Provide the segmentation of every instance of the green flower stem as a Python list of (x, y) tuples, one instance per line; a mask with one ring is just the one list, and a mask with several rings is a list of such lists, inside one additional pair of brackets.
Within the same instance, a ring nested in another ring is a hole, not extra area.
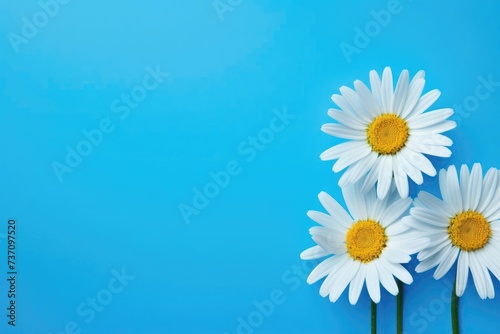
[(452, 333), (455, 334), (459, 334), (459, 325), (458, 310), (459, 298), (456, 294), (456, 279), (455, 279), (452, 292), (451, 293), (451, 311), (452, 329)]
[(371, 334), (376, 334), (377, 332), (377, 305), (375, 302), (371, 301)]
[(403, 291), (404, 287), (402, 282), (398, 279), (397, 281), (399, 292), (397, 296), (397, 334), (402, 334), (403, 332)]

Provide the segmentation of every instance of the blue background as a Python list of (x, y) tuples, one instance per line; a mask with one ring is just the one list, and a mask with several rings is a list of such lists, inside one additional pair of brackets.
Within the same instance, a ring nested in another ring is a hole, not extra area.
[[(142, 1), (112, 2), (74, 0), (62, 5), (33, 38), (13, 49), (8, 33), (22, 34), (23, 17), (31, 18), (42, 9), (36, 0), (5, 0), (0, 5), (0, 183), (1, 254), (6, 253), (7, 219), (17, 220), (18, 313), (16, 329), (8, 327), (2, 310), (0, 328), (3, 333), (72, 333), (64, 328), (73, 321), (82, 333), (238, 333), (283, 333), (357, 333), (369, 331), (369, 300), (365, 289), (357, 306), (350, 306), (345, 293), (335, 305), (319, 296), (319, 283), (309, 287), (304, 280), (312, 265), (299, 260), (300, 251), (313, 245), (307, 229), (315, 224), (304, 215), (310, 209), (322, 210), (316, 196), (322, 189), (341, 199), (330, 162), (320, 162), (319, 153), (340, 141), (319, 131), (321, 124), (331, 121), (325, 113), (334, 106), (329, 97), (343, 85), (351, 86), (355, 78), (368, 82), (368, 70), (391, 66), (396, 74), (406, 67), (413, 76), (420, 68), (426, 70), (426, 91), (438, 87), (443, 94), (433, 107), (453, 107), (474, 95), (480, 76), (500, 82), (499, 3), (493, 0), (476, 2), (460, 1), (401, 0), (398, 13), (348, 60), (339, 46), (343, 42), (354, 45), (355, 26), (363, 30), (374, 18), (370, 11), (386, 10), (389, 1), (232, 1), (231, 9), (219, 15), (212, 1)], [(498, 152), (500, 91), (498, 86), (466, 116), (453, 116), (461, 124), (448, 135), (455, 141), (452, 159), (433, 159), (437, 167), (480, 161), (485, 169), (500, 165)], [(434, 281), (430, 272), (417, 276), (405, 295), (405, 332), (450, 333), (449, 284), (454, 278), (454, 268), (443, 280)], [(491, 333), (500, 313), (500, 300), (480, 301), (471, 280), (459, 308), (463, 333)], [(53, 162), (65, 163), (67, 146), (74, 148), (85, 138), (81, 131), (94, 129), (108, 117), (114, 127), (82, 162), (59, 181), (53, 169)], [(123, 121), (110, 107), (113, 102), (142, 83), (149, 67), (170, 73)], [(210, 172), (224, 171), (229, 161), (237, 161), (239, 168), (223, 189), (185, 222), (178, 205), (192, 205), (194, 192), (211, 182)], [(112, 270), (123, 270), (135, 278), (89, 322), (77, 312), (78, 305), (106, 290), (113, 277)], [(276, 110), (285, 110), (295, 117), (251, 159), (238, 148), (273, 122)], [(379, 309), (379, 331), (387, 334), (395, 331), (395, 298), (384, 291)], [(281, 292), (280, 301), (259, 318), (256, 305)], [(436, 178), (427, 178), (425, 186), (411, 188), (412, 195), (422, 188), (436, 191)], [(5, 278), (0, 280), (1, 310), (7, 307)], [(497, 294), (500, 285), (494, 278)]]

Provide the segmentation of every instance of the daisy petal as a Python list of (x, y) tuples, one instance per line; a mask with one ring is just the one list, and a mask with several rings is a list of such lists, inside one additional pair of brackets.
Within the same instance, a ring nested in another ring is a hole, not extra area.
[(342, 230), (338, 228), (340, 227), (337, 219), (331, 216), (318, 211), (312, 210), (311, 210), (307, 212), (307, 216), (314, 221), (319, 224), (323, 226), (328, 227), (332, 229), (339, 229), (341, 232)]
[(481, 270), (481, 265), (478, 260), (474, 252), (470, 252), (469, 255), (469, 262), (470, 268), (475, 286), (478, 293), (481, 299), (486, 299), (487, 297), (487, 293), (486, 280), (484, 276), (485, 276), (482, 269)]
[(387, 227), (395, 221), (399, 219), (408, 209), (412, 203), (412, 198), (401, 199), (396, 201), (389, 206), (383, 214), (380, 219), (382, 226)]
[(419, 185), (423, 183), (423, 176), (420, 170), (413, 165), (413, 164), (409, 162), (409, 156), (402, 150), (397, 162), (395, 163), (400, 166), (404, 173), (406, 173), (412, 180), (414, 182)]
[(456, 286), (456, 295), (460, 298), (463, 294), (467, 285), (469, 270), (469, 263), (468, 256), (469, 252), (465, 251), (464, 251), (459, 254), (458, 261), (457, 269)]
[(426, 248), (429, 244), (429, 240), (427, 239), (422, 238), (420, 239), (416, 238), (412, 238), (409, 240), (401, 240), (403, 241), (398, 240), (394, 235), (391, 239), (395, 241), (390, 242), (392, 241), (390, 240), (387, 244), (402, 249), (408, 254), (413, 254), (418, 252)]
[(380, 288), (378, 275), (377, 268), (373, 262), (371, 262), (367, 264), (366, 281), (366, 283), (369, 295), (373, 302), (376, 303), (380, 302)]
[(419, 79), (425, 79), (425, 71), (421, 70), (419, 70), (415, 75), (410, 84), (410, 87), (414, 82), (415, 81)]
[(498, 188), (498, 170), (494, 168), (490, 168), (486, 174), (483, 181), (482, 192), (480, 201), (478, 206), (477, 211), (482, 212), (489, 206), (495, 195)]
[(442, 146), (430, 145), (424, 144), (415, 140), (410, 138), (406, 143), (406, 146), (416, 152), (434, 156), (443, 157), (449, 157), (453, 154), (449, 148)]
[(437, 173), (434, 167), (430, 161), (423, 155), (412, 150), (406, 147), (399, 152), (404, 152), (405, 156), (410, 163), (424, 173), (432, 177), (436, 175)]
[(449, 221), (447, 217), (442, 215), (442, 213), (434, 211), (421, 207), (413, 207), (410, 211), (411, 216), (422, 222), (439, 227), (444, 228), (448, 225)]
[(492, 221), (496, 219), (492, 219), (493, 216), (498, 214), (498, 212), (500, 209), (500, 176), (499, 178), (499, 187), (498, 187), (494, 196), (489, 205), (484, 209), (483, 214), (485, 218), (489, 221)]
[(382, 76), (382, 86), (381, 84), (382, 92), (382, 111), (385, 112), (392, 112), (393, 96), (393, 83), (392, 72), (390, 68), (391, 67), (385, 67)]
[(362, 140), (366, 140), (366, 133), (361, 130), (356, 130), (352, 129), (340, 124), (329, 123), (322, 125), (321, 130), (328, 134), (336, 137), (345, 139)]
[(485, 278), (486, 294), (487, 298), (492, 299), (495, 297), (495, 293), (493, 283), (490, 275), (485, 265), (481, 264), (481, 271), (482, 269), (484, 280)]
[(401, 281), (406, 284), (410, 284), (414, 281), (411, 275), (408, 271), (408, 270), (404, 268), (401, 264), (397, 263), (391, 263), (387, 262), (388, 268), (389, 266), (390, 271), (395, 277)]
[(382, 159), (378, 157), (375, 162), (372, 168), (369, 172), (365, 178), (365, 179), (361, 188), (361, 192), (364, 193), (368, 192), (374, 186), (377, 181), (377, 180)]
[(365, 197), (359, 191), (359, 186), (351, 185), (343, 188), (342, 189), (343, 196), (350, 213), (356, 220), (366, 219), (368, 218)]
[(441, 94), (439, 90), (435, 89), (427, 93), (421, 97), (416, 105), (406, 118), (407, 120), (411, 120), (412, 118), (421, 114), (426, 110), (439, 98), (440, 94)]
[(349, 301), (351, 305), (355, 305), (357, 302), (359, 298), (366, 276), (366, 266), (362, 265), (351, 282), (349, 288)]
[(428, 145), (437, 146), (452, 146), (453, 142), (451, 139), (443, 135), (439, 134), (429, 134), (425, 135), (417, 134), (419, 135), (412, 134), (410, 138), (410, 140), (415, 139), (415, 143), (416, 142)]
[(451, 165), (448, 169), (446, 176), (446, 181), (448, 190), (447, 194), (449, 195), (447, 199), (444, 198), (450, 205), (455, 212), (459, 212), (463, 211), (462, 200), (461, 192), (457, 172), (455, 166)]
[(378, 102), (381, 108), (383, 107), (382, 102), (382, 96), (381, 81), (376, 71), (372, 70), (369, 74), (370, 84), (372, 93), (374, 97)]
[(393, 103), (391, 108), (396, 115), (400, 116), (402, 112), (407, 99), (409, 88), (409, 74), (407, 70), (403, 70), (401, 73), (396, 86)]
[(410, 128), (415, 129), (419, 129), (435, 125), (449, 118), (454, 113), (452, 108), (445, 108), (444, 109), (440, 109), (432, 111), (427, 112), (414, 117), (408, 121)]
[(364, 145), (364, 146), (358, 148), (355, 152), (351, 152), (340, 157), (333, 167), (333, 171), (337, 173), (338, 172), (342, 170), (356, 162), (360, 160), (368, 155), (372, 152), (370, 147), (368, 145)]
[(462, 207), (464, 208), (468, 207), (469, 203), (469, 195), (468, 191), (470, 176), (469, 170), (467, 166), (468, 165), (463, 164), (461, 167), (460, 172), (460, 187), (462, 198)]
[(418, 200), (424, 205), (431, 210), (441, 215), (447, 217), (452, 217), (455, 213), (449, 204), (444, 202), (433, 195), (422, 190), (418, 195)]
[[(377, 271), (380, 281), (380, 282), (385, 289), (390, 293), (395, 296), (398, 294), (399, 290), (395, 280), (393, 276), (383, 265), (380, 264), (375, 267), (377, 267)], [(386, 261), (381, 258), (380, 261)]]
[(300, 254), (300, 258), (303, 260), (311, 260), (321, 258), (331, 254), (319, 246), (314, 246), (305, 250)]
[(333, 235), (328, 235), (315, 233), (317, 231), (311, 231), (312, 239), (320, 246), (331, 254), (341, 255), (346, 253), (346, 246), (344, 242), (339, 242), (338, 237), (334, 237)]
[[(332, 287), (330, 293), (330, 301), (333, 302), (337, 301), (340, 296), (350, 282), (356, 275), (358, 271), (360, 266), (360, 262), (356, 261), (349, 262), (343, 269), (342, 272), (338, 274), (335, 278), (336, 278), (332, 283)], [(326, 279), (325, 282), (326, 284)]]
[(340, 263), (345, 263), (348, 257), (346, 255), (342, 255), (338, 256), (336, 255), (326, 259), (320, 263), (314, 268), (310, 274), (307, 279), (307, 284), (312, 284), (316, 282), (332, 272), (332, 265)]
[(341, 205), (327, 193), (323, 191), (319, 193), (318, 198), (321, 203), (333, 219), (334, 219), (345, 227), (349, 228), (353, 221), (351, 217)]
[(328, 114), (329, 116), (347, 127), (357, 130), (364, 130), (368, 124), (369, 123), (362, 123), (357, 120), (357, 118), (352, 117), (349, 113), (336, 109), (332, 108), (328, 110)]
[(367, 156), (363, 158), (349, 167), (339, 180), (339, 186), (343, 187), (349, 183), (353, 184), (356, 183), (369, 172), (372, 168), (374, 164), (377, 159), (377, 154), (371, 151)]
[(387, 248), (383, 250), (383, 255), (387, 260), (388, 261), (392, 263), (408, 263), (411, 259), (410, 255), (409, 255), (402, 251), (397, 250), (395, 249)]
[(357, 151), (357, 150), (367, 146), (366, 142), (358, 141), (349, 141), (334, 146), (330, 148), (325, 151), (320, 155), (320, 159), (324, 161), (337, 159), (351, 152)]
[(378, 198), (383, 199), (387, 194), (391, 185), (392, 181), (393, 165), (393, 161), (391, 156), (381, 156), (381, 166), (379, 169), (377, 189), (377, 194)]
[(362, 104), (367, 113), (373, 118), (374, 118), (381, 114), (379, 102), (375, 98), (368, 88), (364, 83), (359, 80), (354, 81), (354, 85)]
[(500, 253), (491, 249), (489, 249), (486, 247), (476, 252), (477, 255), (481, 262), (485, 264), (490, 271), (494, 274), (498, 281), (499, 279), (500, 281), (500, 264), (499, 264), (494, 260), (492, 259), (496, 259), (500, 257)]
[(482, 169), (480, 164), (477, 163), (473, 165), (470, 177), (468, 193), (469, 193), (469, 201), (467, 209), (476, 210), (480, 200), (482, 189)]
[(408, 97), (403, 109), (400, 115), (401, 118), (406, 119), (410, 113), (414, 108), (418, 102), (420, 98), (425, 84), (425, 80), (422, 78), (414, 78), (410, 84)]
[(450, 269), (455, 262), (456, 259), (459, 253), (459, 249), (455, 247), (451, 247), (444, 256), (444, 260), (439, 264), (434, 273), (433, 277), (437, 280), (443, 277)]
[(345, 97), (341, 95), (335, 94), (333, 94), (331, 98), (333, 102), (339, 106), (341, 110), (345, 112), (350, 116), (354, 118), (360, 123), (364, 123), (365, 121), (361, 118), (359, 116), (349, 103)]
[(365, 109), (361, 102), (360, 98), (359, 98), (357, 93), (349, 87), (344, 86), (340, 88), (341, 95), (342, 94), (351, 107), (351, 109), (362, 121), (362, 123), (367, 124), (371, 121), (371, 117)]
[(386, 233), (388, 236), (392, 236), (400, 234), (405, 232), (408, 230), (409, 226), (404, 223), (400, 223), (402, 224), (393, 224), (389, 225), (386, 229)]
[(423, 128), (419, 129), (412, 129), (411, 131), (412, 135), (422, 136), (441, 133), (448, 131), (455, 128), (457, 125), (455, 121), (446, 120), (437, 124)]
[(399, 164), (395, 163), (393, 167), (394, 179), (397, 189), (401, 198), (407, 198), (409, 194), (409, 188), (408, 177)]

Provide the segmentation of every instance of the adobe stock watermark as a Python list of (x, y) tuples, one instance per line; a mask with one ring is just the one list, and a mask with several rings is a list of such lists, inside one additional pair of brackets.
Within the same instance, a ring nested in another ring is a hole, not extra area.
[(486, 77), (481, 75), (477, 77), (478, 84), (476, 86), (474, 90), (474, 94), (469, 95), (463, 100), (461, 104), (456, 104), (452, 107), (455, 111), (457, 116), (453, 118), (457, 123), (457, 125), (460, 125), (463, 119), (469, 118), (472, 112), (476, 111), (480, 107), (480, 102), (489, 99), (495, 92), (498, 86), (500, 88), (500, 81), (494, 81), (491, 73)]
[(211, 171), (207, 174), (210, 180), (203, 185), (192, 189), (193, 195), (192, 199), (189, 204), (181, 203), (177, 206), (185, 224), (190, 224), (193, 215), (199, 215), (202, 210), (206, 209), (209, 205), (220, 193), (224, 189), (228, 187), (232, 179), (243, 171), (243, 163), (250, 163), (254, 161), (260, 153), (268, 147), (275, 139), (276, 135), (284, 130), (296, 116), (287, 112), (286, 106), (282, 110), (274, 109), (273, 114), (266, 127), (262, 128), (256, 135), (251, 135), (241, 142), (236, 148), (239, 158), (228, 161), (223, 169), (215, 172)]
[(126, 269), (122, 268), (120, 272), (114, 269), (111, 272), (112, 277), (108, 282), (105, 288), (101, 289), (94, 295), (88, 297), (76, 307), (75, 313), (81, 319), (78, 321), (71, 320), (66, 323), (63, 330), (54, 333), (49, 331), (49, 334), (78, 334), (82, 333), (82, 324), (90, 324), (97, 316), (97, 314), (103, 312), (108, 305), (112, 302), (117, 295), (122, 293), (129, 284), (136, 277), (126, 273)]
[(355, 33), (351, 44), (343, 41), (339, 44), (339, 46), (347, 62), (351, 63), (353, 54), (358, 54), (370, 44), (372, 40), (378, 36), (384, 28), (388, 27), (392, 21), (393, 17), (401, 13), (404, 9), (399, 0), (389, 0), (385, 9), (375, 10), (371, 10), (370, 13), (372, 20), (368, 21), (363, 27), (355, 26), (353, 29)]
[[(110, 134), (117, 128), (111, 117), (104, 117), (95, 128), (82, 130), (83, 139), (73, 146), (68, 145), (65, 147), (66, 155), (64, 162), (53, 161), (51, 166), (60, 183), (62, 182), (64, 174), (71, 173), (83, 162), (84, 158), (89, 156), (99, 145), (101, 145), (105, 136)], [(150, 92), (159, 87), (159, 86), (169, 74), (160, 70), (160, 66), (156, 65), (154, 69), (148, 65), (145, 70), (146, 72), (141, 84), (135, 85), (128, 94), (123, 93), (120, 97), (112, 101), (110, 105), (111, 112), (115, 114), (122, 121), (129, 117), (131, 111), (138, 108), (139, 104), (145, 100)]]
[[(416, 329), (418, 333), (421, 333), (427, 329), (432, 322), (436, 321), (441, 314), (446, 311), (450, 311), (451, 299), (451, 294), (453, 290), (453, 284), (448, 279), (444, 279), (444, 283), (446, 286), (437, 297), (433, 298), (426, 306), (422, 306), (416, 311), (410, 314), (409, 319), (409, 327), (417, 327)], [(408, 333), (405, 329), (404, 334), (415, 333), (415, 330), (411, 329)]]
[(62, 7), (60, 6), (68, 4), (71, 0), (40, 0), (38, 3), (39, 9), (29, 18), (25, 16), (21, 17), (22, 24), (20, 34), (10, 31), (7, 36), (14, 51), (18, 54), (20, 46), (27, 43), (38, 35), (39, 31), (45, 27), (59, 12)]
[[(256, 330), (264, 325), (265, 321), (273, 315), (279, 307), (287, 301), (290, 294), (299, 289), (306, 280), (308, 275), (321, 260), (314, 260), (312, 261), (302, 261), (300, 265), (295, 264), (282, 273), (281, 280), (281, 285), (284, 287), (276, 288), (269, 292), (268, 297), (261, 300), (255, 299), (252, 303), (252, 311), (247, 314), (241, 315), (236, 318), (236, 327), (233, 333), (238, 334), (253, 334)], [(232, 333), (227, 331), (223, 334), (230, 334)]]
[(214, 0), (212, 3), (213, 7), (219, 18), (221, 22), (222, 21), (224, 20), (224, 16), (226, 12), (231, 12), (243, 2), (243, 0)]

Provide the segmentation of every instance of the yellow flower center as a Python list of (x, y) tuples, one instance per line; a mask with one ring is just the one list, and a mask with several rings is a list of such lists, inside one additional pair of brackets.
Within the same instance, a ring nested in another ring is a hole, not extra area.
[(481, 213), (469, 210), (458, 214), (451, 218), (448, 229), (449, 236), (453, 245), (465, 251), (474, 251), (483, 248), (488, 242), (492, 234), (492, 231), (489, 223)]
[(409, 137), (409, 128), (405, 120), (396, 115), (391, 113), (383, 114), (377, 117), (368, 125), (367, 131), (367, 140), (373, 151), (383, 155), (393, 155), (403, 148)]
[(348, 254), (354, 259), (366, 263), (378, 258), (386, 246), (387, 238), (384, 228), (377, 222), (368, 218), (367, 220), (360, 220), (356, 222), (351, 226), (346, 235), (346, 243)]

